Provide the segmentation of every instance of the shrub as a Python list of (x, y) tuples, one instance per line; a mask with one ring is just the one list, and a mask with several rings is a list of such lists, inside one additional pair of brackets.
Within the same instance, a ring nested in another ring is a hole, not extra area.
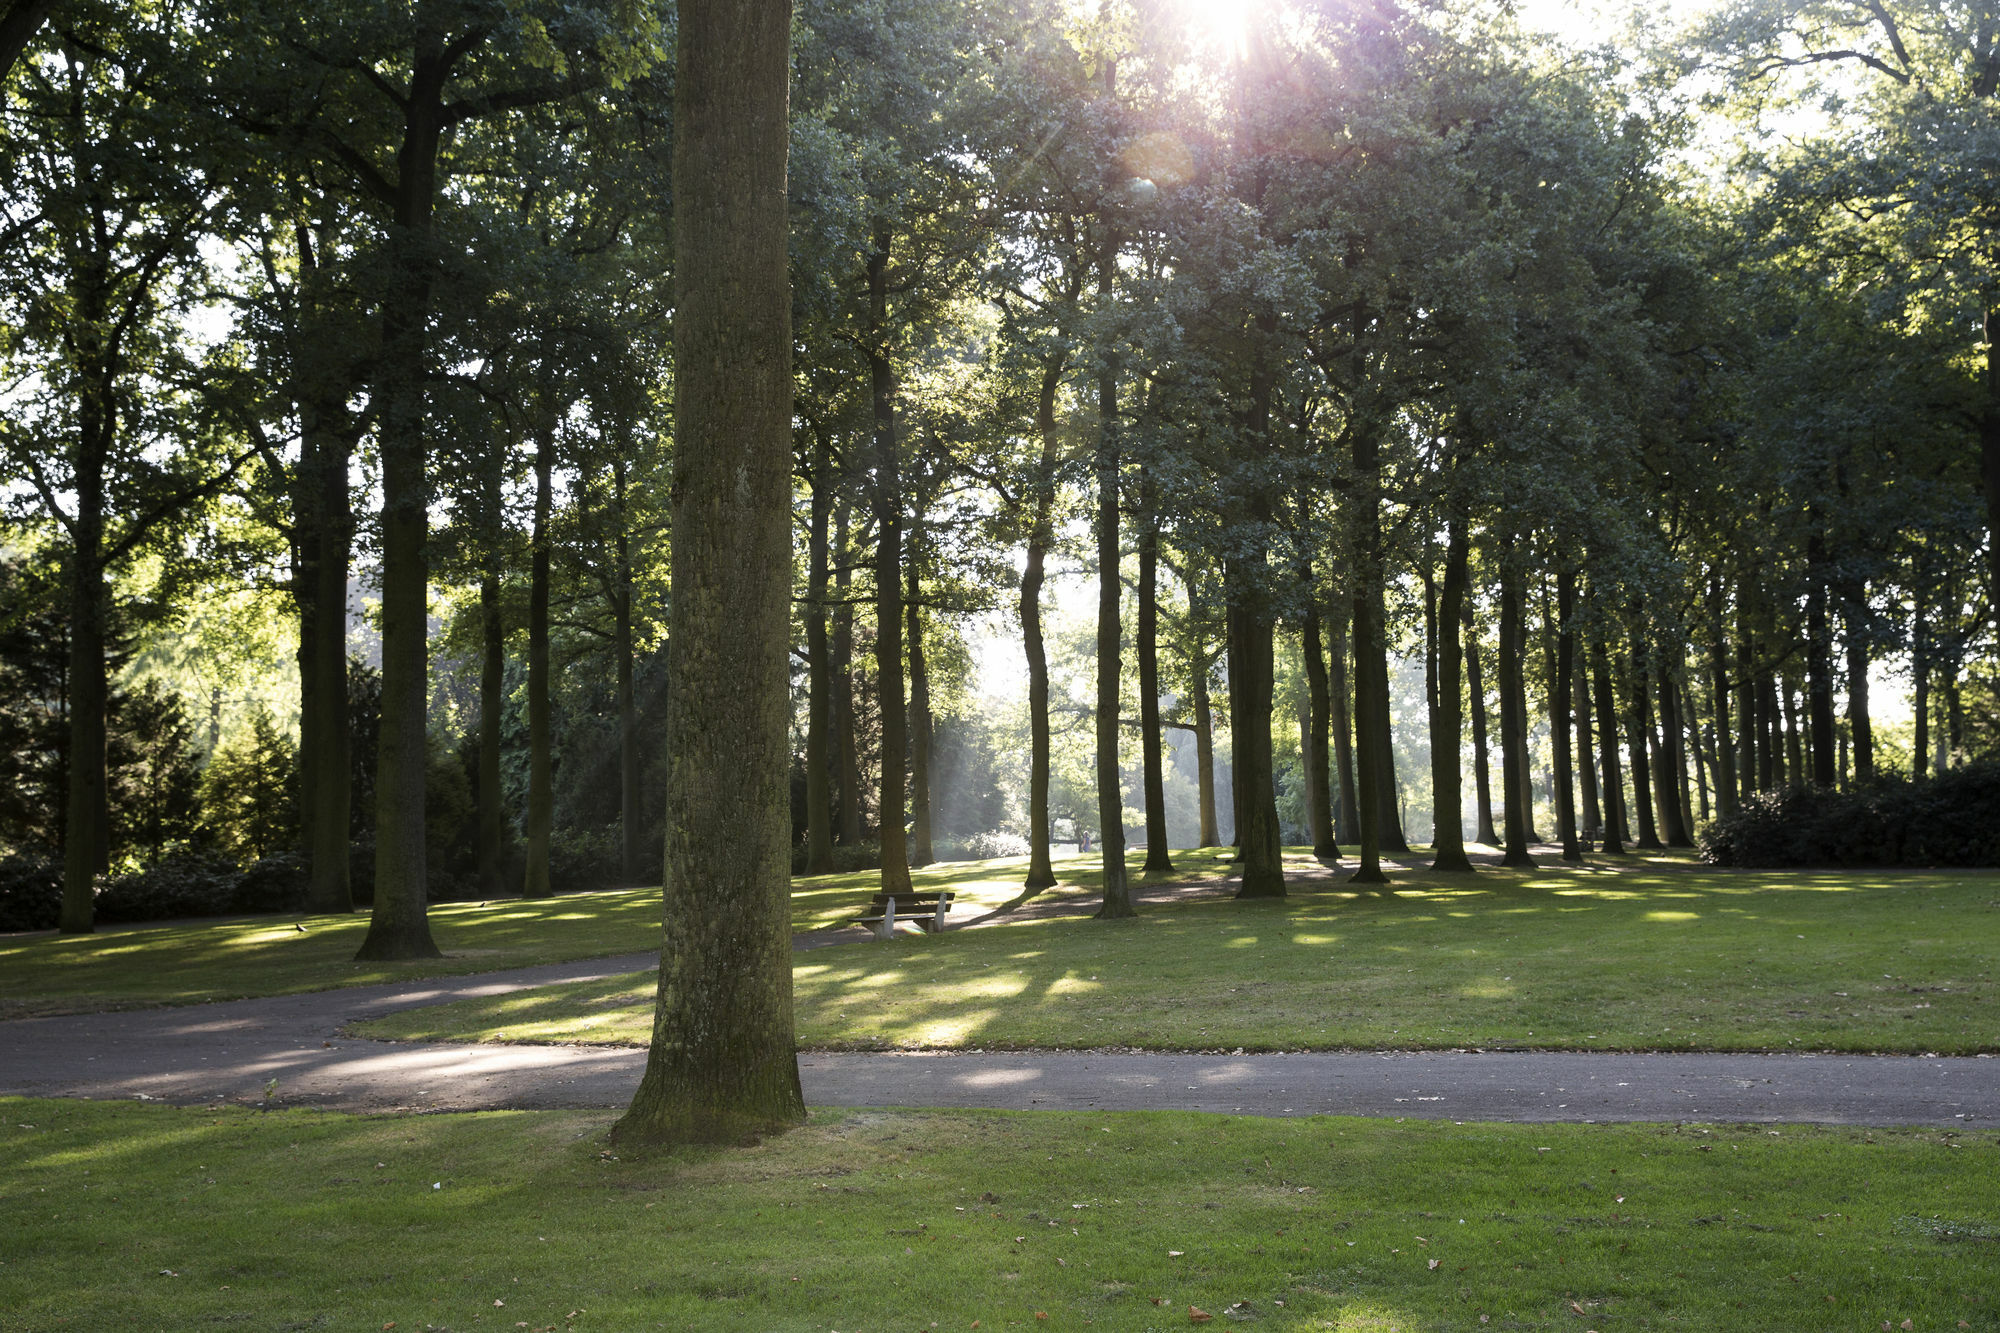
[(239, 911), (237, 895), (245, 875), (227, 861), (196, 855), (172, 856), (146, 869), (108, 877), (98, 889), (95, 898), (95, 919), (104, 923), (150, 921), (182, 917), (227, 915)]
[(976, 835), (966, 841), (964, 848), (968, 858), (980, 860), (1024, 856), (1030, 855), (1031, 847), (1029, 841), (1020, 835), (1000, 830), (996, 830)]
[(296, 745), (280, 730), (268, 710), (261, 707), (254, 713), (249, 731), (234, 736), (214, 753), (200, 780), (201, 825), (211, 843), (241, 864), (273, 855), (295, 843), (299, 822), (297, 795), (298, 757)]
[(306, 861), (297, 854), (286, 852), (258, 859), (243, 871), (233, 895), (231, 911), (242, 913), (272, 913), (297, 911), (304, 907), (307, 884)]
[[(838, 844), (833, 847), (834, 873), (851, 873), (881, 868), (881, 856), (879, 844), (874, 841), (851, 845)], [(791, 868), (793, 876), (801, 876), (805, 873), (806, 847), (796, 842), (792, 847)]]
[(1758, 795), (1736, 813), (1714, 821), (1699, 839), (1702, 859), (1714, 864), (1743, 867), (1844, 866), (2000, 866), (2000, 763), (1987, 760), (1920, 782), (1891, 777), (1846, 793), (1802, 786)]
[(551, 832), (549, 857), (550, 887), (557, 892), (595, 890), (623, 883), (621, 830), (616, 824), (598, 829), (554, 828)]
[(16, 853), (0, 862), (0, 932), (28, 931), (54, 929), (59, 923), (62, 894), (60, 870), (56, 862)]

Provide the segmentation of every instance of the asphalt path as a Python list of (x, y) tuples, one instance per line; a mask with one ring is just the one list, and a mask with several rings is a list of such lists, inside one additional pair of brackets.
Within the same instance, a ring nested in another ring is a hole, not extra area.
[[(1530, 1122), (1693, 1121), (1985, 1127), (2000, 1115), (2000, 1058), (1968, 1057), (1572, 1052), (1330, 1052), (1293, 1054), (973, 1051), (954, 1053), (801, 1053), (801, 1078), (809, 1104), (1114, 1111), (1172, 1109), (1268, 1116), (1320, 1114)], [(408, 1008), (568, 981), (619, 975), (655, 966), (655, 955), (640, 954), (486, 974), (183, 1007), (0, 1021), (0, 1095), (304, 1105), (356, 1111), (436, 1111), (623, 1106), (637, 1085), (645, 1053), (620, 1047), (390, 1043), (342, 1036), (346, 1024)]]

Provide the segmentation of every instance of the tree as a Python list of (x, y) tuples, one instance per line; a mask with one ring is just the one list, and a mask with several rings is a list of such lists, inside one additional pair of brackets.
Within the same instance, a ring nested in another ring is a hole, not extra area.
[(788, 687), (791, 302), (786, 261), (787, 78), (791, 11), (785, 0), (684, 0), (679, 10), (675, 97), (675, 483), (665, 922), (653, 1038), (640, 1088), (613, 1135), (623, 1141), (727, 1143), (794, 1125), (804, 1116), (793, 1038), (789, 893)]

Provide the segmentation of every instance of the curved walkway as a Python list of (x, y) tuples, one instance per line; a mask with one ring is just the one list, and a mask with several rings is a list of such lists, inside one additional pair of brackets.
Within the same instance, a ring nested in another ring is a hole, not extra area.
[[(962, 1053), (801, 1053), (801, 1073), (808, 1101), (815, 1104), (1089, 1110), (1177, 1109), (1261, 1115), (1333, 1114), (1507, 1121), (1741, 1121), (1881, 1125), (1982, 1126), (2000, 1115), (2000, 1058), (1968, 1057), (1510, 1052), (1382, 1052), (1243, 1055), (1124, 1052), (974, 1052)], [(340, 1036), (346, 1023), (426, 1004), (635, 971), (655, 965), (655, 955), (637, 954), (489, 974), (193, 1006), (0, 1022), (0, 1095), (247, 1102), (277, 1104), (373, 1111), (623, 1106), (643, 1067), (643, 1051), (615, 1047), (387, 1043)]]

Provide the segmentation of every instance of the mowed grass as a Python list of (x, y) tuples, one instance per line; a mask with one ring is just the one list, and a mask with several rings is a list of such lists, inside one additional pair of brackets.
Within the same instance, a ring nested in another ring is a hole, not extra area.
[[(540, 899), (433, 905), (429, 910), (432, 933), (445, 958), (388, 964), (352, 961), (369, 924), (366, 911), (347, 916), (288, 916), (107, 927), (92, 935), (63, 937), (50, 932), (0, 937), (0, 1018), (190, 1003), (465, 974), (651, 950), (659, 946), (661, 905), (658, 887), (573, 893)], [(952, 887), (958, 919), (986, 912), (1020, 896), (1027, 858), (941, 864), (915, 873), (918, 888)], [(879, 871), (794, 880), (792, 925), (795, 933), (840, 926), (860, 915), (879, 885)], [(1076, 857), (1056, 863), (1065, 884), (1053, 894), (1095, 894), (1102, 875), (1096, 857)], [(1226, 874), (1226, 852), (1189, 853), (1178, 879)]]
[[(1131, 1047), (1169, 1049), (1495, 1048), (1813, 1050), (1972, 1053), (2000, 1050), (2000, 873), (1738, 873), (1596, 867), (1467, 877), (1407, 876), (1387, 891), (1358, 893), (1333, 880), (1299, 884), (1285, 901), (1202, 900), (1149, 908), (1133, 921), (1047, 920), (802, 953), (794, 967), (799, 1042), (813, 1048)], [(647, 974), (408, 1011), (361, 1026), (366, 1035), (410, 1039), (646, 1043), (652, 1030), (653, 979)]]
[(383, 1118), (8, 1099), (0, 1112), (0, 1330), (139, 1330), (192, 1328), (762, 1330), (1188, 1328), (1192, 1310), (1272, 1329), (1359, 1330), (1703, 1328), (1813, 1330), (2000, 1328), (2000, 1135), (1716, 1126), (1540, 1126), (1128, 1114), (825, 1111), (798, 1130), (749, 1148), (640, 1154), (605, 1147), (608, 1114), (553, 1112)]

